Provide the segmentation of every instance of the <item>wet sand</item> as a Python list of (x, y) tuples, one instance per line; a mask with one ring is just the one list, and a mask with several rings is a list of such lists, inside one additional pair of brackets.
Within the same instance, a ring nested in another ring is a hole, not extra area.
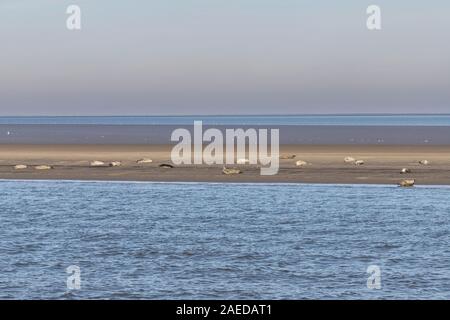
[[(170, 163), (170, 152), (173, 146), (167, 145), (0, 145), (0, 179), (55, 179), (78, 180), (143, 181), (215, 182), (265, 182), (364, 184), (396, 184), (403, 179), (416, 179), (418, 185), (450, 185), (450, 146), (422, 146), (332, 145), (283, 145), (280, 149), (280, 155), (296, 154), (295, 159), (281, 159), (279, 174), (272, 176), (261, 176), (257, 165), (237, 165), (244, 173), (230, 176), (222, 174), (222, 165), (186, 165), (176, 166), (172, 169), (164, 169), (157, 166), (162, 163)], [(89, 163), (94, 160), (107, 161), (122, 161), (122, 167), (90, 167)], [(346, 155), (366, 161), (363, 166), (357, 166), (343, 162)], [(44, 164), (54, 166), (52, 170), (37, 170), (32, 166)], [(149, 158), (154, 161), (150, 164), (137, 164), (136, 159)], [(303, 160), (309, 163), (306, 167), (295, 167), (296, 160)], [(28, 165), (28, 169), (16, 170), (12, 167), (18, 164)], [(413, 171), (408, 174), (400, 174), (400, 170), (406, 167)], [(431, 162), (428, 166), (419, 165), (419, 161), (425, 159)]]

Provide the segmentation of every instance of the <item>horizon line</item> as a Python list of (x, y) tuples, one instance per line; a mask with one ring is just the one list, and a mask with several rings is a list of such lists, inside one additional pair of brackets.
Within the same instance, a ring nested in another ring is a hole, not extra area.
[(56, 118), (73, 117), (131, 117), (201, 117), (274, 117), (297, 116), (306, 116), (304, 117), (313, 116), (383, 116), (450, 116), (450, 113), (316, 113), (318, 114), (310, 113), (284, 113), (280, 114), (165, 114), (143, 115), (145, 114), (129, 115), (124, 114), (110, 115), (103, 114), (93, 115), (19, 115), (0, 115), (0, 118), (20, 118), (43, 117), (52, 117)]

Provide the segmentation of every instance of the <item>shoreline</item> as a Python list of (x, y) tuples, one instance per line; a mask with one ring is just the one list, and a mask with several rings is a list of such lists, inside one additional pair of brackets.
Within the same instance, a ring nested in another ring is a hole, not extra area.
[[(184, 185), (224, 185), (255, 186), (259, 186), (261, 185), (269, 187), (284, 186), (298, 186), (302, 185), (309, 186), (320, 186), (357, 187), (361, 186), (370, 187), (379, 187), (383, 188), (387, 187), (396, 188), (400, 186), (389, 184), (381, 184), (357, 183), (353, 184), (349, 183), (315, 183), (293, 182), (218, 182), (184, 181), (146, 181), (124, 180), (92, 180), (48, 179), (0, 179), (0, 182), (51, 182), (76, 183), (109, 184), (107, 183), (116, 184), (155, 184)], [(415, 188), (432, 188), (441, 189), (443, 188), (450, 189), (450, 184), (436, 185), (431, 184), (429, 185), (416, 185)]]
[[(430, 146), (404, 145), (400, 146), (380, 145), (280, 145), (280, 155), (296, 154), (295, 159), (281, 159), (279, 174), (272, 176), (261, 176), (257, 165), (234, 165), (242, 170), (242, 174), (229, 176), (222, 174), (222, 165), (183, 165), (168, 169), (158, 168), (159, 164), (170, 163), (170, 152), (173, 145), (6, 145), (0, 144), (0, 180), (62, 180), (95, 181), (166, 182), (269, 183), (364, 184), (395, 185), (404, 179), (416, 179), (417, 185), (450, 185), (450, 145)], [(108, 161), (122, 161), (122, 167), (90, 167), (89, 162), (95, 160)], [(351, 156), (366, 161), (362, 167), (344, 163), (345, 156)], [(44, 164), (54, 166), (52, 170), (35, 170), (33, 166)], [(149, 158), (153, 160), (152, 164), (140, 165), (135, 162), (141, 158)], [(296, 160), (308, 161), (309, 165), (302, 167), (295, 167)], [(15, 170), (12, 166), (22, 164), (29, 166), (26, 170)], [(401, 169), (407, 167), (413, 172), (409, 174), (400, 174)], [(431, 163), (426, 166), (420, 165), (418, 161), (427, 159)]]

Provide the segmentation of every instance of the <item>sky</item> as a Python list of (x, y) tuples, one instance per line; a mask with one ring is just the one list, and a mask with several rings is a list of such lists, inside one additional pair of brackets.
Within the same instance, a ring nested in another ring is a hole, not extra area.
[[(366, 113), (450, 113), (450, 2), (446, 0), (423, 1), (411, 0), (344, 0), (340, 1), (302, 0), (0, 0), (0, 116), (15, 115), (169, 115), (196, 114), (277, 114)], [(382, 30), (370, 31), (366, 28), (366, 8), (373, 3), (381, 7)], [(80, 5), (82, 30), (69, 32), (66, 27), (66, 8), (72, 4)]]

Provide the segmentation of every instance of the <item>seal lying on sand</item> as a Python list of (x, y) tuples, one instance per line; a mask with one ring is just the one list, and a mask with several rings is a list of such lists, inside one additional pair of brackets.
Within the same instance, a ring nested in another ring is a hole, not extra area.
[(298, 166), (302, 167), (307, 165), (308, 164), (307, 162), (302, 160), (298, 160), (297, 162), (296, 160), (296, 166)]
[(34, 168), (37, 170), (48, 170), (53, 169), (53, 167), (48, 165), (39, 165)]
[(112, 161), (114, 162), (110, 162), (109, 165), (111, 167), (117, 167), (122, 165), (123, 164), (119, 161)]
[(422, 160), (418, 162), (420, 163), (418, 164), (423, 165), (429, 165), (429, 161), (427, 160)]
[(26, 169), (29, 167), (26, 165), (15, 165), (14, 168), (15, 170), (19, 170)]
[(138, 164), (146, 164), (151, 163), (154, 161), (151, 159), (143, 158), (145, 159), (140, 159), (135, 162)]
[(162, 168), (174, 168), (174, 166), (170, 164), (162, 163), (164, 164), (160, 164), (159, 167)]
[(104, 162), (95, 160), (95, 161), (90, 162), (90, 166), (92, 167), (105, 166), (105, 163)]
[(280, 159), (286, 159), (291, 160), (295, 158), (297, 156), (294, 154), (292, 155), (282, 155), (281, 154)]
[(244, 165), (244, 164), (248, 164), (249, 162), (249, 160), (244, 158), (240, 159), (237, 159), (237, 164)]
[(345, 163), (353, 163), (357, 160), (355, 158), (351, 157), (345, 157), (344, 160)]
[(403, 168), (401, 171), (401, 174), (404, 174), (411, 173), (411, 170), (407, 168)]
[(222, 173), (226, 175), (228, 175), (241, 174), (242, 172), (242, 171), (236, 168), (229, 168), (223, 167)]
[(415, 185), (415, 181), (414, 179), (410, 179), (408, 180), (404, 180), (399, 183), (399, 186), (402, 187), (413, 187)]

